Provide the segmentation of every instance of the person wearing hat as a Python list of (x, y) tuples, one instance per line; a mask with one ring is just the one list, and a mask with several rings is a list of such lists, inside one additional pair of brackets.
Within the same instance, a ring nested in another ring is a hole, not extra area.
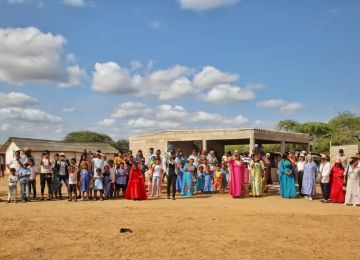
[(167, 199), (170, 199), (170, 192), (173, 200), (175, 200), (176, 188), (176, 184), (177, 176), (179, 172), (179, 167), (180, 161), (176, 156), (175, 150), (172, 150), (169, 157), (167, 158), (166, 159), (165, 163), (166, 167), (166, 171), (165, 172), (167, 176)]
[(346, 183), (345, 205), (351, 205), (355, 206), (360, 205), (360, 169), (358, 168), (359, 160), (360, 158), (356, 155), (355, 155), (351, 157), (351, 160), (345, 171)]
[(62, 199), (61, 186), (62, 181), (65, 184), (68, 191), (68, 179), (69, 175), (68, 170), (69, 166), (71, 165), (69, 161), (66, 157), (64, 153), (60, 153), (60, 160), (57, 161), (55, 167), (58, 172), (59, 176), (59, 181), (60, 185), (59, 190), (59, 198)]
[(329, 163), (328, 156), (324, 154), (322, 154), (320, 158), (321, 158), (321, 162), (319, 168), (318, 175), (319, 181), (320, 179), (320, 184), (323, 197), (323, 198), (322, 202), (327, 203), (328, 203), (329, 195), (329, 184), (330, 178), (331, 164)]
[(303, 197), (304, 196), (301, 191), (302, 190), (303, 176), (304, 172), (305, 158), (305, 153), (301, 153), (299, 157), (299, 159), (296, 163), (296, 167), (298, 175), (297, 177), (298, 179), (298, 185), (299, 193), (299, 197)]
[(336, 159), (340, 159), (342, 164), (345, 170), (345, 168), (346, 168), (348, 164), (348, 160), (346, 154), (345, 156), (344, 151), (341, 147), (341, 149), (339, 149), (339, 154), (335, 157), (335, 161)]
[(29, 159), (34, 159), (32, 155), (32, 150), (28, 147), (26, 147), (22, 150), (24, 154), (20, 157), (20, 163), (23, 164), (29, 161)]
[(332, 168), (330, 174), (330, 193), (329, 200), (334, 203), (344, 203), (345, 201), (345, 193), (344, 188), (345, 190), (344, 183), (345, 185), (344, 176), (345, 170), (343, 167), (340, 159), (335, 160), (335, 164)]
[(25, 162), (19, 171), (17, 175), (18, 178), (20, 183), (20, 187), (21, 191), (20, 190), (22, 200), (24, 203), (29, 201), (29, 184), (31, 172), (29, 168), (29, 162)]

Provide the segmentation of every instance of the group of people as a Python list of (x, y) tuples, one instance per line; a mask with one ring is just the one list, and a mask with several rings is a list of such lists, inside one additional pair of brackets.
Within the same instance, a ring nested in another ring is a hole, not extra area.
[[(284, 154), (279, 163), (278, 169), (280, 188), (280, 195), (284, 198), (294, 198), (298, 196), (312, 201), (316, 193), (316, 184), (320, 183), (322, 195), (322, 202), (345, 203), (345, 205), (360, 205), (360, 154), (353, 155), (348, 159), (345, 155), (343, 149), (340, 149), (338, 154), (334, 159), (332, 163), (327, 155), (323, 154), (319, 157), (321, 161), (319, 165), (316, 164), (312, 155), (310, 154), (307, 155), (303, 152), (296, 157), (294, 153)], [(298, 195), (296, 191), (296, 175), (298, 182)]]
[[(166, 181), (166, 195), (168, 199), (175, 199), (176, 195), (189, 196), (199, 193), (228, 193), (234, 198), (244, 198), (249, 196), (251, 190), (252, 197), (259, 197), (268, 192), (272, 182), (271, 173), (273, 167), (277, 165), (281, 197), (286, 198), (304, 197), (309, 200), (313, 200), (316, 190), (316, 182), (320, 183), (324, 203), (333, 202), (355, 205), (360, 205), (360, 171), (359, 164), (360, 158), (359, 154), (350, 157), (349, 164), (342, 150), (332, 165), (327, 155), (321, 155), (321, 162), (319, 166), (315, 163), (311, 154), (301, 153), (297, 156), (293, 153), (283, 155), (281, 160), (276, 163), (269, 153), (264, 155), (255, 152), (251, 153), (228, 152), (220, 158), (215, 151), (199, 151), (195, 148), (190, 156), (185, 156), (181, 150), (170, 145), (164, 154), (150, 147), (148, 158), (144, 156), (140, 149), (135, 156), (131, 152), (125, 153), (121, 151), (112, 158), (108, 158), (98, 150), (95, 154), (84, 152), (78, 162), (75, 158), (68, 160), (64, 153), (54, 154), (51, 160), (49, 152), (45, 150), (37, 166), (31, 155), (31, 149), (27, 148), (23, 150), (23, 156), (19, 151), (15, 152), (14, 158), (8, 165), (10, 172), (8, 187), (9, 189), (8, 202), (16, 201), (17, 187), (19, 182), (21, 191), (21, 198), (24, 203), (30, 201), (30, 192), (33, 200), (37, 199), (36, 188), (36, 176), (40, 175), (41, 200), (46, 199), (44, 194), (46, 185), (48, 191), (47, 200), (62, 199), (62, 189), (65, 185), (69, 201), (86, 200), (103, 200), (121, 198), (136, 200), (145, 200), (149, 197), (160, 197), (162, 190), (162, 184)], [(298, 194), (295, 188), (298, 181)]]

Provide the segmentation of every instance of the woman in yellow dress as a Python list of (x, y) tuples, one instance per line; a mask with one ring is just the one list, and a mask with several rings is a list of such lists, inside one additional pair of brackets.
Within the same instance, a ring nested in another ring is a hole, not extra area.
[(250, 162), (251, 180), (252, 194), (254, 197), (258, 197), (261, 196), (262, 190), (262, 175), (263, 177), (265, 167), (264, 166), (264, 162), (261, 160), (260, 159), (259, 155), (255, 155), (253, 160)]

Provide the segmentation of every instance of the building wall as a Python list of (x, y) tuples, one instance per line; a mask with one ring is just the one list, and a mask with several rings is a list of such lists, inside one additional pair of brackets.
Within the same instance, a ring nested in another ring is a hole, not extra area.
[(334, 159), (338, 154), (339, 149), (344, 149), (344, 151), (345, 155), (349, 157), (359, 152), (360, 150), (360, 145), (344, 145), (342, 146), (331, 146), (330, 149), (330, 157), (334, 162)]

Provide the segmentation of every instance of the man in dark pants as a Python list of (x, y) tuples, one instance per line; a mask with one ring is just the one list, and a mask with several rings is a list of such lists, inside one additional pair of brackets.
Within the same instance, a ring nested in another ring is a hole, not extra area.
[(172, 150), (169, 157), (167, 158), (166, 163), (167, 186), (167, 199), (170, 199), (170, 191), (172, 194), (172, 199), (175, 200), (176, 186), (176, 181), (179, 168), (178, 170), (179, 159), (176, 156), (176, 154), (174, 150)]
[(298, 173), (298, 179), (299, 193), (299, 197), (303, 197), (303, 195), (301, 191), (302, 189), (302, 183), (304, 171), (305, 159), (305, 154), (301, 153), (299, 159), (296, 164)]

